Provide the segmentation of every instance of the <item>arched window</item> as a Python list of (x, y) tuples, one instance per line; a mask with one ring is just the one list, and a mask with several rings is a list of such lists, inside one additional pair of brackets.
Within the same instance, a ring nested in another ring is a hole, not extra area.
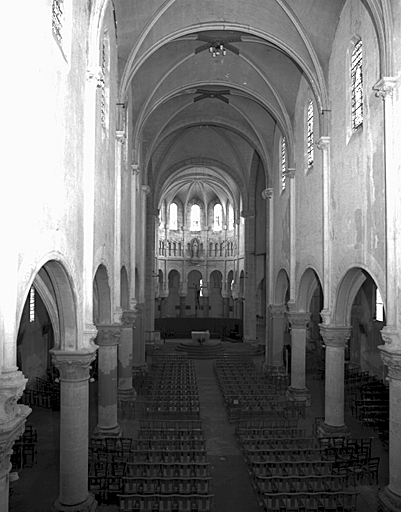
[(228, 229), (233, 229), (234, 219), (234, 212), (233, 208), (231, 204), (229, 204), (228, 209), (228, 220), (227, 225), (228, 223)]
[(213, 211), (214, 215), (213, 224), (213, 230), (216, 231), (221, 231), (222, 229), (222, 208), (221, 204), (217, 203), (219, 204), (215, 204)]
[(105, 133), (108, 136), (109, 120), (110, 82), (110, 44), (109, 35), (106, 30), (104, 33), (101, 50), (101, 70), (102, 74), (101, 85), (100, 113), (101, 123)]
[(178, 212), (177, 204), (175, 203), (171, 203), (170, 206), (170, 220), (169, 229), (172, 230), (177, 230), (177, 210)]
[(35, 320), (35, 290), (33, 286), (32, 286), (30, 290), (29, 299), (29, 314), (30, 322), (34, 322)]
[(200, 206), (196, 204), (193, 204), (191, 208), (191, 226), (190, 230), (193, 231), (200, 231)]
[(286, 187), (286, 162), (287, 158), (286, 153), (286, 140), (284, 136), (281, 141), (281, 187), (282, 191), (284, 191)]
[(379, 289), (377, 287), (376, 292), (376, 306), (375, 317), (376, 321), (383, 322), (384, 320), (384, 307), (383, 300), (380, 293)]
[(174, 242), (173, 245), (173, 255), (176, 256), (176, 242)]
[(314, 113), (313, 100), (309, 100), (307, 108), (307, 165), (308, 169), (313, 166), (314, 158)]
[(354, 131), (363, 124), (363, 74), (362, 63), (363, 65), (362, 56), (362, 42), (360, 39), (354, 46), (351, 56), (351, 127)]

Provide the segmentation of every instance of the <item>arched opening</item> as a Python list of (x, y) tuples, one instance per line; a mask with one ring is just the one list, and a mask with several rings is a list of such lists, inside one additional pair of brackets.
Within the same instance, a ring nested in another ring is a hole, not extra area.
[(129, 309), (129, 287), (127, 271), (124, 265), (121, 269), (120, 278), (120, 301), (121, 307), (123, 311), (128, 311)]
[(201, 271), (196, 270), (191, 270), (188, 275), (188, 294), (186, 299), (186, 303), (187, 309), (189, 305), (190, 312), (186, 316), (191, 316), (196, 318), (202, 316), (201, 309), (201, 302), (202, 300), (200, 296), (200, 284), (202, 277)]
[(219, 318), (223, 317), (223, 308), (222, 285), (222, 275), (220, 271), (214, 270), (210, 275), (210, 293), (209, 291), (210, 316), (213, 317)]
[(104, 265), (99, 265), (99, 266), (96, 272), (93, 284), (93, 320), (95, 325), (107, 324), (111, 322), (111, 298), (107, 270)]

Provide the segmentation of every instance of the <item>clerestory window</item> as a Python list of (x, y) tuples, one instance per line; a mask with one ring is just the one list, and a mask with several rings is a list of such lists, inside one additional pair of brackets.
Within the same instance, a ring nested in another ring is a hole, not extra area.
[(307, 164), (309, 170), (313, 166), (314, 158), (314, 111), (313, 102), (311, 99), (308, 103), (307, 112)]
[(362, 57), (362, 42), (360, 39), (354, 46), (351, 56), (351, 127), (353, 131), (363, 125), (363, 70), (362, 66), (363, 62)]
[(284, 136), (281, 141), (281, 190), (284, 191), (286, 187), (286, 162), (287, 158), (286, 151), (286, 140)]

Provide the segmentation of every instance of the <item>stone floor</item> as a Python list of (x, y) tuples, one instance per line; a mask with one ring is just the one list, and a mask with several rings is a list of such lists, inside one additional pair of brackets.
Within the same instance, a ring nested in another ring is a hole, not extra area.
[[(196, 360), (197, 381), (201, 405), (201, 418), (203, 419), (209, 459), (211, 463), (215, 498), (214, 503), (214, 512), (256, 512), (260, 510), (242, 457), (234, 438), (234, 425), (228, 422), (219, 389), (213, 374), (213, 360)], [(24, 468), (20, 473), (20, 478), (11, 484), (9, 510), (13, 512), (42, 512), (49, 511), (58, 495), (59, 467), (59, 413), (35, 407), (28, 419), (38, 430), (37, 461), (33, 468)], [(359, 494), (357, 512), (376, 512), (376, 497), (378, 488), (388, 483), (388, 454), (376, 436), (373, 446), (373, 456), (380, 456), (379, 486), (359, 485)], [(324, 382), (308, 376), (307, 385), (312, 395), (312, 405), (308, 408), (306, 418), (300, 422), (300, 428), (307, 428), (310, 434), (315, 416), (324, 416)], [(346, 422), (353, 437), (364, 437), (375, 436), (374, 431), (362, 430), (358, 422), (351, 416), (350, 411), (346, 409)], [(125, 436), (136, 438), (139, 422), (139, 414), (130, 419), (118, 416)], [(90, 432), (95, 427), (97, 406), (97, 385), (93, 382), (90, 386)], [(246, 345), (226, 343), (225, 348), (226, 352), (248, 350)], [(102, 505), (98, 507), (99, 512), (115, 512), (119, 507)], [(167, 344), (163, 349), (173, 352), (176, 340)], [(261, 368), (263, 356), (259, 355), (254, 360), (257, 367)], [(150, 355), (147, 363), (151, 363)]]

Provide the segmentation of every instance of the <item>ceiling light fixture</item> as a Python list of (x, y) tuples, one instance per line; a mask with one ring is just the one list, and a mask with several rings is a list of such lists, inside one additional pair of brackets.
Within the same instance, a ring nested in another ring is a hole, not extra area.
[(195, 49), (195, 55), (203, 51), (208, 50), (212, 55), (212, 57), (216, 57), (221, 55), (225, 56), (228, 50), (239, 56), (239, 50), (234, 46), (229, 43), (236, 42), (240, 42), (242, 41), (240, 36), (235, 36), (216, 39), (215, 38), (203, 35), (198, 35), (197, 40), (206, 42), (200, 46)]
[(212, 55), (213, 58), (220, 55), (221, 53), (224, 57), (226, 54), (226, 50), (223, 44), (217, 41), (213, 43), (212, 43), (210, 47), (209, 48), (209, 52), (213, 54)]

